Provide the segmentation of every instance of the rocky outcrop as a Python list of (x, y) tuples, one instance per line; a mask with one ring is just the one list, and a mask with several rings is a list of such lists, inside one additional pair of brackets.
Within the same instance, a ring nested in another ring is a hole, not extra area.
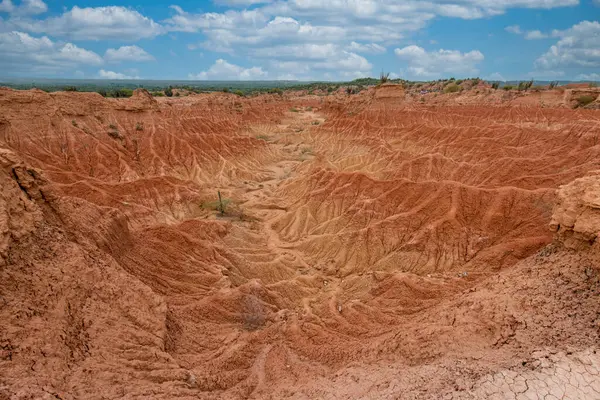
[(598, 247), (598, 237), (600, 233), (600, 170), (591, 172), (587, 175), (559, 188), (557, 195), (557, 203), (554, 209), (551, 225), (551, 229), (557, 232), (557, 237), (566, 247), (581, 250), (591, 246)]

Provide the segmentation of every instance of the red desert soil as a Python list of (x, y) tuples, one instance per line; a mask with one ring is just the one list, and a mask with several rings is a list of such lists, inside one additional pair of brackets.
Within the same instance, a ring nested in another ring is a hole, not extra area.
[[(387, 87), (353, 96), (264, 95), (252, 98), (215, 94), (156, 100), (141, 89), (130, 99), (105, 99), (96, 94), (0, 90), (0, 399), (245, 399), (385, 399), (600, 398), (600, 111), (567, 108), (562, 94), (544, 95), (556, 102), (519, 101), (503, 92), (487, 97), (471, 92), (417, 98)], [(218, 190), (228, 203), (224, 217), (216, 209)]]

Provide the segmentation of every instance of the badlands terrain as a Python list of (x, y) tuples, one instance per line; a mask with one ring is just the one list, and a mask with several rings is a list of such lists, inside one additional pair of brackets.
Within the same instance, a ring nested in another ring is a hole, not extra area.
[(157, 99), (138, 89), (130, 99), (107, 99), (93, 93), (0, 90), (0, 399), (565, 399), (600, 399), (600, 118), (597, 102), (577, 108), (577, 95), (598, 96), (598, 90), (581, 88), (521, 92), (493, 90), (483, 82), (461, 93), (423, 93), (388, 84), (350, 96), (344, 90), (327, 96), (298, 92), (250, 97), (219, 93)]

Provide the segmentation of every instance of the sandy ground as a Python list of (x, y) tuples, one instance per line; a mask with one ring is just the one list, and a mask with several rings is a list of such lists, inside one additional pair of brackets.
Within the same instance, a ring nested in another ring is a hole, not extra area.
[[(396, 87), (384, 87), (354, 96), (267, 95), (251, 98), (217, 94), (155, 100), (140, 90), (131, 99), (107, 100), (95, 94), (0, 90), (0, 348), (0, 399), (214, 398), (437, 399), (593, 399), (600, 398), (599, 374), (600, 292), (600, 174), (600, 111), (569, 108), (571, 94), (555, 92), (529, 95), (477, 92), (419, 98)], [(218, 212), (218, 191), (226, 202), (225, 214)]]

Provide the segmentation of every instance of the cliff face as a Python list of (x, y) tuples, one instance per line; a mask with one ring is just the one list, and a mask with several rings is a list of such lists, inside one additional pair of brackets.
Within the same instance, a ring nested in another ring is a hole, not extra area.
[(584, 177), (575, 180), (568, 184), (561, 186), (557, 192), (557, 203), (554, 209), (551, 227), (556, 233), (557, 239), (564, 243), (565, 247), (578, 250), (592, 248), (596, 250), (600, 249), (600, 242), (598, 238), (600, 234), (600, 171), (593, 171)]

